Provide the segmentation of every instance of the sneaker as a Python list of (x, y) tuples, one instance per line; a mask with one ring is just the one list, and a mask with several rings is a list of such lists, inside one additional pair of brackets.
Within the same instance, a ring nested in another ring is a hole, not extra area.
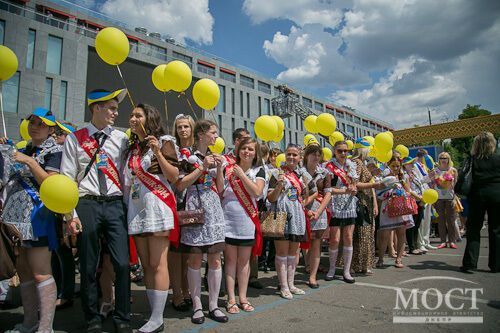
[(38, 325), (36, 325), (30, 328), (26, 328), (22, 323), (18, 323), (20, 324), (16, 324), (12, 330), (8, 330), (4, 332), (7, 333), (35, 333), (38, 329)]

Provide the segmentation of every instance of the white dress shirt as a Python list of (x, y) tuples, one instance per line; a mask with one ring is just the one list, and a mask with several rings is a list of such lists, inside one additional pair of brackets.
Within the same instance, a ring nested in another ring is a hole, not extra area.
[[(79, 144), (75, 136), (72, 132), (66, 139), (64, 145), (60, 173), (65, 175), (74, 180), (78, 183), (79, 192), (79, 196), (91, 195), (100, 196), (97, 167), (95, 161), (86, 176), (84, 177), (85, 170), (91, 159), (87, 153)], [(128, 139), (125, 133), (108, 126), (101, 131), (105, 133), (108, 137), (101, 149), (107, 154), (109, 160), (111, 160), (117, 168), (119, 176), (123, 177), (123, 169), (125, 161), (124, 156), (125, 149), (128, 147)], [(106, 176), (107, 196), (113, 196), (122, 195), (122, 191)], [(92, 123), (87, 126), (89, 137), (99, 131)], [(123, 184), (122, 178), (119, 183)]]

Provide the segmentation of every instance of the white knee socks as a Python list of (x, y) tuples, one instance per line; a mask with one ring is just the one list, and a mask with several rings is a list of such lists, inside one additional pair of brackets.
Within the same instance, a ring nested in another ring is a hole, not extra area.
[(287, 277), (287, 257), (285, 257), (275, 256), (275, 263), (279, 284), (282, 291), (289, 291), (289, 289)]
[(289, 289), (291, 290), (295, 289), (294, 282), (295, 273), (296, 269), (296, 256), (288, 256), (287, 259), (287, 280)]
[(207, 277), (209, 289), (209, 311), (212, 311), (218, 308), (218, 300), (219, 294), (222, 278), (222, 270), (223, 269), (220, 268), (216, 269), (209, 269), (208, 272)]
[(350, 273), (350, 270), (353, 252), (353, 248), (352, 246), (350, 247), (343, 247), (343, 256), (344, 262), (343, 275), (348, 279), (352, 279), (352, 277)]
[(32, 281), (21, 283), (20, 286), (20, 290), (23, 307), (24, 313), (24, 319), (22, 325), (26, 328), (30, 329), (34, 327), (38, 324), (38, 304), (39, 306), (37, 290), (34, 280), (30, 280)]
[[(188, 267), (187, 273), (187, 277), (189, 286), (189, 289), (191, 296), (193, 304), (193, 309), (194, 311), (202, 309), (201, 296), (201, 273), (199, 269), (196, 270)], [(194, 313), (193, 318), (197, 318), (205, 315), (200, 311)]]
[(150, 289), (146, 290), (151, 309), (151, 316), (148, 322), (139, 329), (140, 332), (152, 332), (163, 324), (163, 314), (165, 306), (168, 296), (168, 291), (156, 290)]
[(327, 274), (328, 277), (334, 277), (335, 275), (336, 266), (336, 262), (338, 254), (338, 249), (333, 249), (335, 250), (329, 249), (329, 261), (330, 265), (329, 270)]
[(57, 294), (57, 289), (55, 281), (52, 276), (50, 278), (37, 284), (37, 290), (38, 296), (40, 303), (40, 320), (39, 327), (37, 332), (42, 333), (52, 333), (52, 326), (55, 313)]

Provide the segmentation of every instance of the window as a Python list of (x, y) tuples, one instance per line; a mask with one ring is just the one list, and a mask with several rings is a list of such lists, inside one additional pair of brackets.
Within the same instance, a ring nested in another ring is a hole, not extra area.
[(215, 76), (215, 68), (205, 64), (201, 63), (198, 62), (197, 67), (198, 72), (204, 73), (213, 76)]
[(348, 134), (352, 136), (356, 135), (355, 134), (354, 129), (354, 127), (350, 125), (347, 125), (346, 128), (347, 135)]
[(188, 56), (178, 52), (174, 51), (172, 53), (173, 58), (177, 60), (178, 60), (185, 62), (191, 69), (192, 67), (192, 57)]
[(258, 81), (258, 90), (265, 93), (270, 94), (271, 94), (271, 86), (268, 84), (264, 82), (260, 81)]
[(250, 136), (253, 138), (257, 137), (255, 135), (254, 127), (255, 123), (253, 122), (251, 122), (251, 125), (249, 131), (250, 129)]
[(138, 41), (129, 39), (129, 48), (132, 52), (132, 50), (136, 52), (139, 52), (139, 45)]
[(247, 118), (250, 118), (250, 95), (251, 94), (247, 93)]
[(266, 98), (264, 100), (264, 113), (267, 115), (271, 115), (270, 100)]
[(0, 44), (3, 45), (4, 43), (5, 27), (5, 21), (1, 20), (0, 21)]
[(308, 98), (303, 97), (302, 100), (302, 104), (307, 107), (312, 108), (312, 100)]
[(356, 116), (355, 118), (354, 116), (354, 123), (359, 124), (361, 124), (361, 119), (360, 118)]
[(292, 140), (292, 133), (293, 132), (289, 131), (289, 143), (290, 143), (294, 142)]
[(235, 124), (235, 118), (231, 118), (231, 130), (232, 134), (234, 132), (236, 127)]
[(46, 68), (46, 72), (59, 75), (61, 74), (61, 69), (62, 47), (63, 40), (61, 38), (49, 35), (48, 39), (47, 60)]
[(315, 102), (314, 105), (315, 110), (319, 111), (323, 111), (323, 104), (319, 102)]
[(342, 112), (337, 112), (337, 118), (344, 119), (345, 117), (344, 113)]
[(253, 89), (254, 87), (254, 79), (240, 74), (240, 84), (242, 85)]
[(220, 113), (226, 113), (225, 93), (225, 86), (221, 85), (219, 85), (220, 94), (220, 98), (217, 107), (217, 111)]
[(227, 70), (225, 70), (221, 68), (219, 72), (219, 77), (225, 80), (235, 83), (236, 81), (236, 75)]
[(295, 115), (295, 129), (298, 130), (299, 128), (299, 117), (297, 113)]
[(232, 115), (235, 115), (235, 89), (233, 88), (231, 88), (231, 107)]
[(152, 56), (158, 59), (165, 61), (167, 61), (167, 49), (166, 49), (162, 47), (151, 44), (150, 46), (152, 51)]
[(218, 116), (218, 120), (219, 134), (223, 133), (222, 132), (222, 115), (219, 114)]
[(243, 95), (243, 91), (240, 91), (240, 116), (243, 117), (244, 115), (244, 108)]
[(248, 121), (245, 120), (244, 123), (244, 128), (247, 129), (248, 129)]
[(19, 92), (20, 72), (16, 72), (11, 78), (3, 83), (3, 104), (5, 112), (14, 113), (18, 113)]
[(33, 69), (34, 63), (35, 44), (36, 36), (36, 31), (32, 29), (29, 29), (28, 40), (27, 58), (26, 61), (26, 68)]
[(45, 85), (45, 103), (44, 107), (49, 110), (51, 110), (52, 94), (52, 88), (53, 80), (50, 78), (46, 78)]
[(369, 125), (367, 120), (363, 120), (362, 123), (364, 127), (368, 127)]
[(297, 131), (295, 134), (295, 144), (299, 144), (298, 135)]
[(347, 120), (352, 122), (353, 120), (353, 116), (350, 114), (346, 114), (346, 118)]
[(58, 117), (65, 119), (66, 117), (66, 110), (67, 90), (67, 82), (65, 81), (61, 81), (59, 99), (59, 113)]
[(258, 96), (258, 112), (259, 118), (262, 114), (262, 104), (261, 106), (262, 101), (260, 96)]

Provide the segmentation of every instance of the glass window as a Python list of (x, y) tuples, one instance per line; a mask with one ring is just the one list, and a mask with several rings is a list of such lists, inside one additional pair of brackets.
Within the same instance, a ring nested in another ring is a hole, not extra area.
[(27, 56), (26, 63), (26, 68), (32, 69), (34, 65), (34, 58), (36, 39), (36, 31), (32, 29), (29, 29), (28, 42)]
[(44, 107), (49, 110), (51, 110), (52, 94), (52, 88), (53, 80), (50, 78), (46, 78), (45, 85), (45, 105)]
[(251, 122), (251, 125), (249, 131), (250, 129), (250, 136), (253, 138), (257, 137), (255, 135), (254, 127), (255, 123), (253, 122)]
[(222, 132), (222, 115), (218, 115), (218, 120), (219, 134), (223, 133)]
[(138, 41), (129, 39), (129, 49), (132, 51), (139, 52), (139, 45)]
[(188, 56), (178, 52), (174, 51), (172, 53), (173, 58), (184, 62), (191, 68), (192, 68), (192, 57)]
[(152, 56), (158, 59), (165, 61), (167, 61), (167, 49), (162, 47), (151, 44), (150, 46), (152, 51)]
[(20, 72), (16, 72), (10, 79), (4, 82), (2, 87), (3, 99), (3, 106), (5, 112), (14, 113), (18, 113), (19, 92)]
[(307, 107), (312, 108), (312, 100), (308, 98), (303, 97), (302, 100), (302, 104)]
[(231, 118), (231, 129), (232, 133), (234, 132), (236, 127), (235, 126), (235, 118)]
[(218, 101), (217, 111), (221, 113), (226, 113), (225, 93), (225, 86), (221, 85), (219, 85), (220, 94), (219, 103)]
[(235, 89), (233, 88), (231, 88), (231, 107), (232, 115), (235, 115)]
[(244, 115), (244, 106), (243, 97), (244, 99), (243, 91), (240, 91), (240, 116), (243, 117)]
[(61, 38), (49, 35), (48, 40), (47, 59), (46, 72), (59, 75), (61, 74), (61, 68), (62, 48), (63, 39)]
[(323, 111), (323, 104), (319, 102), (315, 102), (314, 105), (315, 110), (319, 111)]
[(271, 86), (268, 84), (264, 82), (258, 81), (258, 90), (265, 93), (270, 94), (271, 94)]
[(198, 72), (204, 73), (213, 76), (215, 76), (215, 69), (209, 66), (199, 63), (198, 62), (197, 67)]
[(258, 112), (259, 118), (262, 114), (262, 104), (261, 106), (262, 101), (260, 96), (258, 96)]
[(361, 124), (361, 119), (360, 118), (356, 116), (354, 119), (354, 122), (357, 124)]
[(245, 120), (244, 123), (244, 128), (247, 129), (248, 129), (248, 121)]
[(59, 113), (58, 117), (65, 119), (66, 117), (66, 111), (67, 91), (67, 87), (68, 83), (65, 81), (61, 81), (60, 89), (59, 102)]
[(250, 95), (251, 94), (247, 93), (247, 100), (246, 98), (247, 104), (247, 118), (250, 118), (250, 112), (251, 114), (250, 107)]
[(242, 85), (253, 89), (254, 87), (254, 79), (240, 74), (240, 84)]
[(219, 73), (219, 77), (225, 80), (235, 83), (236, 81), (236, 75), (231, 73), (230, 73), (220, 70)]
[(345, 117), (344, 113), (342, 112), (337, 112), (337, 118), (344, 119)]
[(264, 113), (267, 115), (271, 115), (270, 100), (266, 98), (264, 100)]
[(363, 120), (362, 123), (364, 127), (368, 127), (369, 125), (367, 120)]
[(5, 21), (1, 20), (0, 21), (0, 44), (3, 45), (4, 43), (5, 27)]
[(354, 129), (354, 127), (350, 125), (347, 125), (346, 128), (347, 135), (348, 134), (352, 136), (356, 135), (355, 134)]

